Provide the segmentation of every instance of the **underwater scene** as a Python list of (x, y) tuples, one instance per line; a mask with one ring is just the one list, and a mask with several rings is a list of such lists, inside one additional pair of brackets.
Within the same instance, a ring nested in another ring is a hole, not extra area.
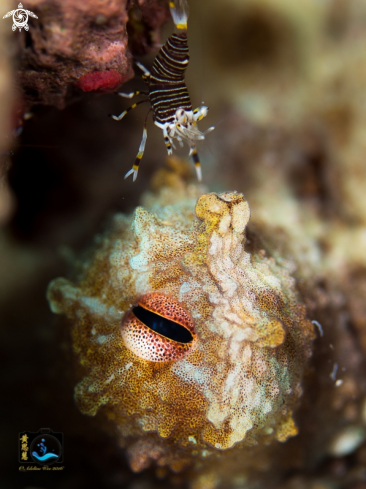
[(366, 489), (366, 1), (350, 0), (88, 0), (79, 3), (68, 0), (0, 0), (0, 314), (2, 395), (0, 489), (308, 489)]

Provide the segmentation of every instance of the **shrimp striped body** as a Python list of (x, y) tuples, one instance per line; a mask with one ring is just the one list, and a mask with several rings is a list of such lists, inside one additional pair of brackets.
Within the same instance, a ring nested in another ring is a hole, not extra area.
[[(185, 82), (184, 75), (189, 62), (189, 52), (186, 34), (188, 13), (188, 5), (186, 0), (178, 0), (169, 3), (173, 19), (178, 32), (170, 36), (156, 57), (150, 73), (141, 63), (135, 62), (143, 73), (142, 77), (147, 85), (149, 92), (133, 92), (128, 94), (120, 93), (123, 97), (131, 98), (135, 95), (143, 94), (148, 96), (147, 99), (137, 102), (118, 116), (111, 116), (116, 120), (121, 120), (129, 111), (141, 103), (150, 101), (151, 107), (147, 115), (152, 111), (154, 123), (162, 130), (168, 154), (172, 155), (172, 148), (175, 148), (173, 140), (177, 140), (182, 147), (185, 141), (190, 149), (189, 155), (192, 156), (195, 166), (198, 180), (201, 180), (201, 167), (196, 148), (196, 141), (205, 139), (205, 135), (215, 128), (211, 127), (204, 134), (197, 128), (197, 122), (207, 115), (209, 107), (203, 106), (192, 110), (192, 106)], [(140, 161), (144, 153), (147, 136), (147, 117), (146, 115), (142, 139), (137, 157), (130, 171), (126, 173), (125, 178), (132, 174), (134, 182), (137, 177)]]
[(159, 52), (153, 64), (150, 76), (145, 80), (149, 88), (149, 97), (154, 115), (154, 121), (162, 125), (166, 123), (174, 123), (177, 109), (182, 109), (186, 111), (192, 111), (192, 106), (184, 78), (184, 74), (189, 62), (189, 52), (186, 33), (173, 34)]

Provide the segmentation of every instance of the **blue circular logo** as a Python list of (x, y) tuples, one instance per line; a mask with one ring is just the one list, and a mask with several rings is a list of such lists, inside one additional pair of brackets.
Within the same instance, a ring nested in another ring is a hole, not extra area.
[(58, 461), (61, 455), (61, 447), (60, 443), (57, 438), (51, 435), (47, 434), (43, 434), (36, 437), (33, 441), (30, 447), (30, 451), (32, 459), (37, 463), (43, 465), (50, 465)]

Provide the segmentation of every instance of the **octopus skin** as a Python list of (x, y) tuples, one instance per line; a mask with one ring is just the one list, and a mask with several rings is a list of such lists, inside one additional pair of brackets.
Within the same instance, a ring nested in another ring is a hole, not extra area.
[[(292, 263), (269, 256), (257, 240), (247, 241), (246, 231), (250, 218), (249, 204), (241, 193), (231, 192), (202, 194), (201, 187), (179, 184), (161, 188), (158, 195), (145, 198), (147, 205), (137, 208), (130, 217), (118, 213), (104, 234), (97, 237), (93, 248), (84, 262), (79, 263), (75, 281), (58, 278), (49, 284), (48, 297), (53, 312), (66, 315), (72, 326), (73, 348), (87, 374), (75, 388), (76, 403), (82, 413), (93, 416), (100, 411), (116, 424), (120, 445), (125, 448), (132, 470), (138, 472), (152, 465), (178, 472), (188, 467), (198, 470), (225, 458), (239, 457), (243, 466), (242, 452), (283, 442), (298, 433), (293, 414), (302, 394), (302, 379), (311, 353), (314, 331), (296, 287)], [(144, 317), (165, 325), (167, 334), (154, 329)], [(169, 332), (170, 324), (188, 340), (177, 341)]]

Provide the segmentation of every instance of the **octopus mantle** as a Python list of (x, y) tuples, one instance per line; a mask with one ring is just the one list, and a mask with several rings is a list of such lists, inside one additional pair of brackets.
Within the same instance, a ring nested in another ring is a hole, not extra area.
[[(301, 381), (314, 337), (313, 326), (306, 316), (305, 306), (299, 302), (295, 281), (291, 276), (294, 265), (284, 260), (279, 263), (262, 248), (246, 250), (245, 230), (250, 218), (249, 206), (243, 195), (235, 192), (212, 193), (199, 196), (197, 186), (178, 191), (163, 190), (150, 204), (150, 211), (138, 206), (132, 216), (116, 215), (109, 229), (97, 238), (93, 252), (80, 267), (76, 284), (59, 277), (49, 285), (48, 296), (53, 312), (66, 314), (71, 321), (74, 349), (86, 371), (86, 376), (75, 388), (76, 403), (82, 412), (93, 416), (100, 410), (116, 423), (122, 445), (126, 446), (132, 470), (139, 471), (153, 463), (178, 471), (194, 461), (259, 444), (266, 444), (275, 439), (282, 442), (298, 433), (292, 415), (302, 393)], [(143, 334), (133, 313), (133, 307), (153, 293), (164, 298), (164, 308), (158, 314), (163, 316), (170, 306), (181, 308), (192, 330), (193, 340), (184, 347), (145, 326), (149, 333)], [(157, 356), (148, 357), (155, 342), (169, 345), (170, 359)]]

